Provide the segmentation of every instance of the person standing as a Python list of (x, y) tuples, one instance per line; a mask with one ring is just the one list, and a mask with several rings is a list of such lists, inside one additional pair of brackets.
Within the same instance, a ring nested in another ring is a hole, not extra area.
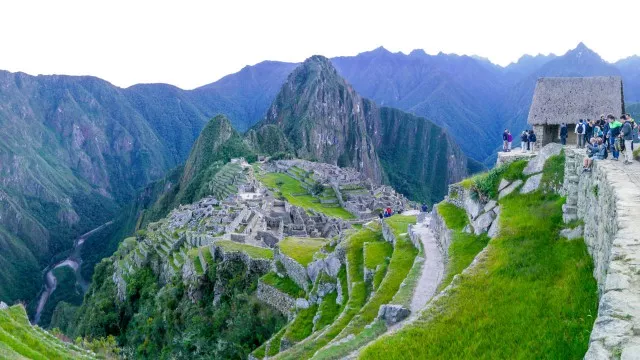
[(593, 127), (594, 125), (592, 120), (591, 119), (587, 119), (585, 123), (585, 131), (583, 143), (584, 144), (586, 145), (590, 140), (592, 136), (593, 132)]
[(507, 152), (509, 152), (511, 151), (513, 138), (512, 133), (511, 135), (510, 131), (507, 131), (508, 135), (507, 137), (508, 145)]
[(568, 129), (566, 123), (562, 122), (560, 126), (560, 137), (561, 143), (562, 145), (566, 145), (566, 141), (568, 134)]
[(626, 114), (621, 117), (624, 123), (621, 129), (621, 133), (624, 143), (624, 148), (623, 152), (625, 157), (624, 165), (632, 164), (633, 156), (632, 144), (633, 142), (633, 131), (631, 119)]
[(530, 149), (533, 154), (535, 152), (536, 140), (536, 136), (533, 130), (529, 130), (528, 137), (528, 141), (530, 145)]
[(506, 128), (503, 133), (502, 140), (503, 138), (503, 152), (507, 152), (508, 140), (508, 131)]
[(522, 152), (529, 151), (529, 149), (528, 134), (526, 130), (522, 132), (520, 136), (521, 142), (521, 150)]
[(622, 123), (615, 118), (612, 114), (608, 114), (607, 118), (609, 122), (609, 141), (612, 146), (612, 156), (613, 154), (612, 160), (617, 161), (619, 157), (621, 146), (621, 140), (619, 136), (622, 125)]
[(580, 119), (575, 128), (574, 131), (576, 135), (577, 141), (577, 146), (578, 148), (582, 148), (584, 147), (584, 143), (585, 125), (583, 121), (583, 119)]

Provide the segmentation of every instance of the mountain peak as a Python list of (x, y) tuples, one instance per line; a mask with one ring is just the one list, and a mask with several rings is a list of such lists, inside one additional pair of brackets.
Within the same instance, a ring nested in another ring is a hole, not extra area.
[(409, 56), (420, 57), (427, 56), (427, 53), (422, 49), (415, 49), (410, 52)]
[(572, 56), (572, 55), (577, 57), (590, 56), (600, 58), (600, 56), (595, 52), (589, 48), (582, 42), (581, 42), (573, 49), (568, 51), (565, 55), (566, 56)]

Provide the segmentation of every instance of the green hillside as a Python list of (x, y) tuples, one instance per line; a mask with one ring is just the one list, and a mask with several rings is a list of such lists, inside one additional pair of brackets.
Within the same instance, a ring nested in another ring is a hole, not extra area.
[(36, 326), (31, 326), (28, 319), (24, 307), (17, 305), (0, 311), (0, 358), (9, 360), (28, 359), (40, 360), (67, 359), (93, 359), (97, 358), (95, 354), (72, 344), (63, 342), (56, 337), (44, 330)]

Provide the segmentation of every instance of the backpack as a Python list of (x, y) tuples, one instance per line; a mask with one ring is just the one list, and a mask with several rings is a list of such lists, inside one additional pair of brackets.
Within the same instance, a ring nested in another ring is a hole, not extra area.
[(579, 123), (577, 129), (578, 133), (580, 134), (584, 134), (584, 123)]
[(535, 133), (531, 133), (529, 138), (530, 142), (536, 142), (536, 137)]

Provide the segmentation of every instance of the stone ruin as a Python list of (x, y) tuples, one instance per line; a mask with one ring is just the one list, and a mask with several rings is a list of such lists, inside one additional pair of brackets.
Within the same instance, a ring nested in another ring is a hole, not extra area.
[[(576, 144), (575, 126), (579, 119), (599, 119), (601, 115), (612, 114), (619, 117), (624, 111), (624, 100), (622, 78), (614, 76), (602, 77), (574, 77), (542, 78), (538, 79), (528, 117), (528, 124), (532, 126), (540, 148), (552, 142), (559, 142), (560, 124), (564, 122), (568, 127), (568, 133), (567, 144)], [(520, 133), (515, 132), (514, 138)]]

